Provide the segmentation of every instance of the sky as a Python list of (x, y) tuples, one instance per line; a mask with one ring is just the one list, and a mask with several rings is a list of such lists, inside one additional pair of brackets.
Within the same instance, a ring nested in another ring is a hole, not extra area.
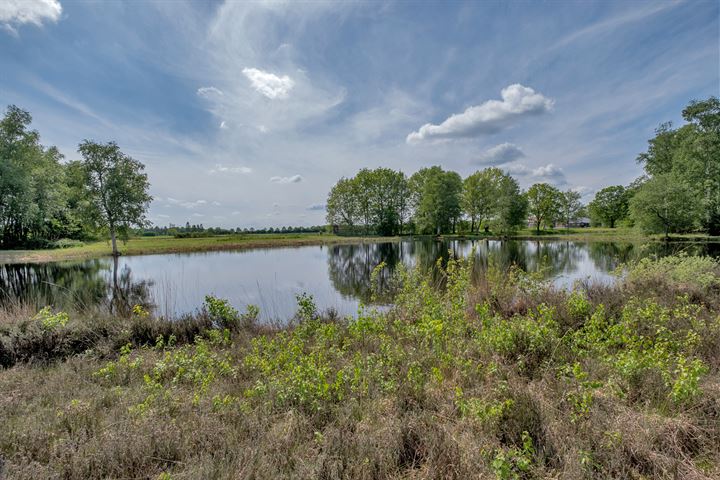
[(0, 5), (0, 110), (12, 104), (29, 111), (44, 145), (56, 145), (68, 160), (78, 159), (77, 145), (85, 139), (117, 142), (123, 151), (145, 164), (154, 198), (147, 217), (157, 225), (193, 223), (225, 227), (304, 226), (324, 224), (326, 193), (339, 178), (354, 176), (360, 168), (389, 167), (409, 174), (436, 164), (464, 175), (494, 165), (513, 174), (524, 188), (538, 181), (580, 191), (588, 202), (596, 191), (608, 185), (628, 184), (643, 173), (635, 159), (661, 122), (682, 123), (681, 111), (689, 101), (720, 94), (720, 3), (716, 1), (502, 1), (393, 1), (381, 2), (225, 1), (133, 1), (1, 0)]

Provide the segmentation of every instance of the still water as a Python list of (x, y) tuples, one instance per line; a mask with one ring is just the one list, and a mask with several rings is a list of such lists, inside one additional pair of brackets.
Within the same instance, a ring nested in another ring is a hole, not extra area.
[(691, 255), (708, 255), (720, 257), (720, 244), (662, 243), (639, 244), (598, 242), (500, 240), (456, 241), (413, 240), (401, 242), (279, 248), (120, 257), (116, 262), (110, 259), (34, 264), (0, 265), (0, 303), (21, 300), (43, 305), (78, 309), (103, 306), (126, 312), (133, 304), (143, 304), (155, 310), (155, 314), (173, 317), (196, 311), (202, 304), (205, 295), (210, 294), (227, 299), (241, 311), (249, 304), (260, 306), (262, 319), (283, 321), (292, 317), (296, 308), (295, 295), (305, 292), (312, 295), (321, 310), (334, 309), (339, 315), (354, 314), (361, 303), (368, 303), (370, 295), (370, 275), (375, 266), (382, 262), (387, 263), (386, 278), (399, 264), (432, 268), (438, 258), (447, 259), (448, 255), (466, 256), (475, 251), (475, 269), (482, 270), (490, 262), (505, 267), (515, 264), (527, 272), (539, 272), (560, 287), (571, 287), (576, 280), (611, 282), (615, 278), (612, 274), (619, 264), (647, 256), (660, 256), (684, 251)]

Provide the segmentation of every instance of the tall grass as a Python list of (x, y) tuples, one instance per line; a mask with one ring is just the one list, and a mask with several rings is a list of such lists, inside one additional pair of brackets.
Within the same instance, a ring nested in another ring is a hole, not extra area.
[(573, 291), (559, 290), (514, 268), (507, 272), (492, 266), (474, 283), (470, 264), (450, 259), (438, 279), (415, 270), (398, 272), (395, 305), (390, 311), (361, 310), (355, 320), (319, 315), (311, 297), (299, 296), (297, 314), (287, 328), (259, 327), (256, 308), (240, 314), (221, 299), (208, 297), (203, 311), (176, 323), (152, 318), (140, 307), (128, 319), (55, 317), (59, 312), (5, 312), (0, 329), (0, 355), (6, 368), (0, 374), (1, 463), (7, 478), (500, 478), (718, 478), (720, 472), (720, 266), (717, 261), (680, 257), (630, 266), (627, 275), (615, 285), (580, 284)]

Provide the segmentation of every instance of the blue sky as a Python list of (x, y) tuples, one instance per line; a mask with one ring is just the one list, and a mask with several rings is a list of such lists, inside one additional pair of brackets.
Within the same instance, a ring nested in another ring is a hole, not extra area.
[(154, 198), (148, 217), (157, 224), (202, 223), (208, 226), (254, 227), (324, 223), (323, 201), (337, 178), (354, 175), (361, 167), (387, 166), (408, 173), (436, 164), (464, 175), (493, 164), (512, 172), (524, 187), (541, 180), (582, 191), (588, 201), (595, 190), (611, 184), (627, 184), (642, 173), (634, 159), (662, 121), (682, 122), (680, 111), (690, 100), (720, 94), (720, 3), (716, 1), (530, 2), (188, 2), (178, 1), (150, 2), (39, 0), (3, 0), (0, 5), (0, 105), (15, 104), (31, 112), (44, 145), (57, 145), (68, 160), (78, 158), (77, 144), (84, 139), (115, 140), (125, 152), (147, 164)]

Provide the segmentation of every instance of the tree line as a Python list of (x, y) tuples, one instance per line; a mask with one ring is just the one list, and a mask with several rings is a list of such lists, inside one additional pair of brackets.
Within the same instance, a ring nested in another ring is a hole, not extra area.
[(470, 219), (470, 230), (476, 232), (485, 224), (491, 223), (495, 228), (504, 231), (511, 231), (524, 225), (528, 204), (521, 192), (517, 181), (497, 168), (487, 168), (464, 179), (457, 173), (434, 166), (422, 169), (408, 178), (403, 172), (386, 168), (362, 169), (353, 178), (341, 178), (329, 193), (327, 203), (327, 221), (337, 232), (391, 235), (407, 233), (423, 233), (436, 234), (454, 232), (463, 227), (466, 217)]
[(141, 236), (174, 236), (179, 238), (212, 236), (217, 235), (250, 234), (264, 234), (279, 233), (283, 234), (304, 233), (323, 233), (327, 231), (325, 225), (307, 226), (282, 226), (284, 227), (240, 228), (204, 227), (203, 224), (190, 224), (188, 221), (185, 226), (179, 226), (171, 223), (167, 226), (160, 226), (154, 225), (137, 230), (136, 233)]
[(482, 229), (509, 234), (529, 224), (540, 234), (541, 229), (563, 225), (567, 227), (587, 216), (593, 226), (636, 226), (648, 233), (684, 233), (694, 231), (720, 236), (720, 102), (715, 96), (703, 101), (692, 101), (682, 112), (686, 124), (676, 129), (669, 123), (660, 125), (647, 151), (638, 156), (637, 161), (643, 165), (646, 173), (629, 185), (612, 185), (599, 190), (586, 206), (581, 201), (581, 194), (573, 190), (563, 191), (547, 183), (536, 183), (523, 192), (514, 178), (500, 169), (493, 167), (475, 172), (464, 179), (456, 172), (443, 170), (440, 166), (424, 168), (409, 177), (402, 172), (386, 168), (362, 169), (353, 177), (340, 179), (328, 194), (326, 220), (336, 231), (354, 234), (396, 235), (405, 233), (436, 234), (464, 232), (477, 233)]

